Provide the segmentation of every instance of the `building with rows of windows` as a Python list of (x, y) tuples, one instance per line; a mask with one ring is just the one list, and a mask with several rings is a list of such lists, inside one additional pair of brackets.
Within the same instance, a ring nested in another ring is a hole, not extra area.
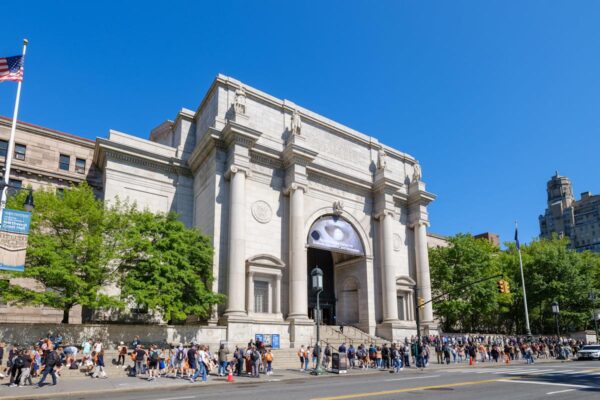
[(593, 195), (588, 191), (581, 194), (580, 200), (576, 200), (573, 194), (572, 183), (567, 177), (561, 176), (557, 173), (547, 182), (547, 202), (548, 206), (544, 214), (539, 216), (540, 229), (542, 238), (550, 238), (554, 235), (569, 237), (572, 248), (581, 251), (589, 250), (600, 253), (600, 195)]

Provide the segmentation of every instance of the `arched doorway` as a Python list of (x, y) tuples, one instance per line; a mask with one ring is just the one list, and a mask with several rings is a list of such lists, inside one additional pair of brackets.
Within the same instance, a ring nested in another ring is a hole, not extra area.
[[(319, 266), (324, 272), (323, 283), (324, 289), (320, 296), (320, 302), (323, 324), (331, 325), (343, 323), (348, 324), (355, 324), (359, 322), (359, 297), (358, 293), (359, 283), (356, 279), (349, 281), (348, 274), (354, 273), (353, 268), (359, 268), (357, 261), (364, 259), (364, 248), (359, 235), (354, 227), (345, 219), (338, 215), (323, 215), (314, 222), (308, 232), (307, 245), (307, 272), (308, 276), (315, 266)], [(310, 278), (308, 284), (308, 309), (310, 318), (315, 318), (316, 296), (312, 290)]]

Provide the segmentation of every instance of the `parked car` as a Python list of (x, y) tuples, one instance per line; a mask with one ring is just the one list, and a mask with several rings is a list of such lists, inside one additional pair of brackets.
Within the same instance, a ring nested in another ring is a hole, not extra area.
[(577, 353), (577, 359), (580, 360), (594, 360), (592, 359), (600, 360), (600, 345), (586, 345), (581, 348)]

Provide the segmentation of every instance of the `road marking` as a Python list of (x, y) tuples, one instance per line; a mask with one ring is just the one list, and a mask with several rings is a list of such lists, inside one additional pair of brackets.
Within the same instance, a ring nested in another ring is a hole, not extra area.
[(424, 386), (393, 390), (374, 392), (359, 393), (330, 397), (313, 398), (312, 400), (338, 400), (359, 398), (368, 397), (381, 396), (393, 394), (404, 393), (418, 391), (444, 388), (465, 386), (489, 383), (501, 381), (511, 381), (511, 377), (506, 379), (490, 379), (475, 381), (464, 382), (429, 386)]
[(582, 385), (569, 384), (557, 383), (544, 382), (536, 381), (523, 380), (511, 379), (501, 379), (497, 380), (500, 382), (513, 383), (517, 383), (536, 384), (540, 385), (561, 386), (565, 387), (582, 388), (592, 388), (592, 386)]
[(395, 381), (414, 380), (419, 379), (423, 379), (439, 377), (442, 375), (431, 375), (429, 376), (410, 377), (391, 379), (387, 379), (384, 381), (388, 382)]
[(194, 396), (183, 396), (179, 397), (173, 397), (161, 399), (162, 400), (175, 400), (192, 399), (196, 397)]
[(564, 390), (556, 391), (545, 393), (548, 395), (556, 394), (560, 393), (571, 392), (569, 391), (573, 391), (576, 389), (566, 389)]

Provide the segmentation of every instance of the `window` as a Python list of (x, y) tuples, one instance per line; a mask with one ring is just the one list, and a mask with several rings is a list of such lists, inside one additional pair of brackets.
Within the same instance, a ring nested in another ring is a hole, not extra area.
[(7, 153), (8, 145), (8, 141), (4, 140), (0, 140), (0, 156), (2, 157), (6, 157)]
[(398, 317), (399, 319), (400, 320), (405, 320), (406, 318), (405, 313), (404, 296), (397, 296)]
[(15, 159), (20, 160), (25, 160), (26, 150), (26, 145), (18, 144), (16, 144), (15, 147), (14, 155)]
[(269, 286), (268, 282), (262, 281), (254, 281), (254, 311), (258, 313), (268, 313), (268, 286)]
[(70, 163), (70, 156), (68, 155), (61, 154), (59, 160), (59, 168), (62, 170), (69, 171)]
[(85, 173), (86, 160), (84, 159), (77, 158), (76, 161), (75, 167), (75, 171), (78, 173), (83, 174)]

